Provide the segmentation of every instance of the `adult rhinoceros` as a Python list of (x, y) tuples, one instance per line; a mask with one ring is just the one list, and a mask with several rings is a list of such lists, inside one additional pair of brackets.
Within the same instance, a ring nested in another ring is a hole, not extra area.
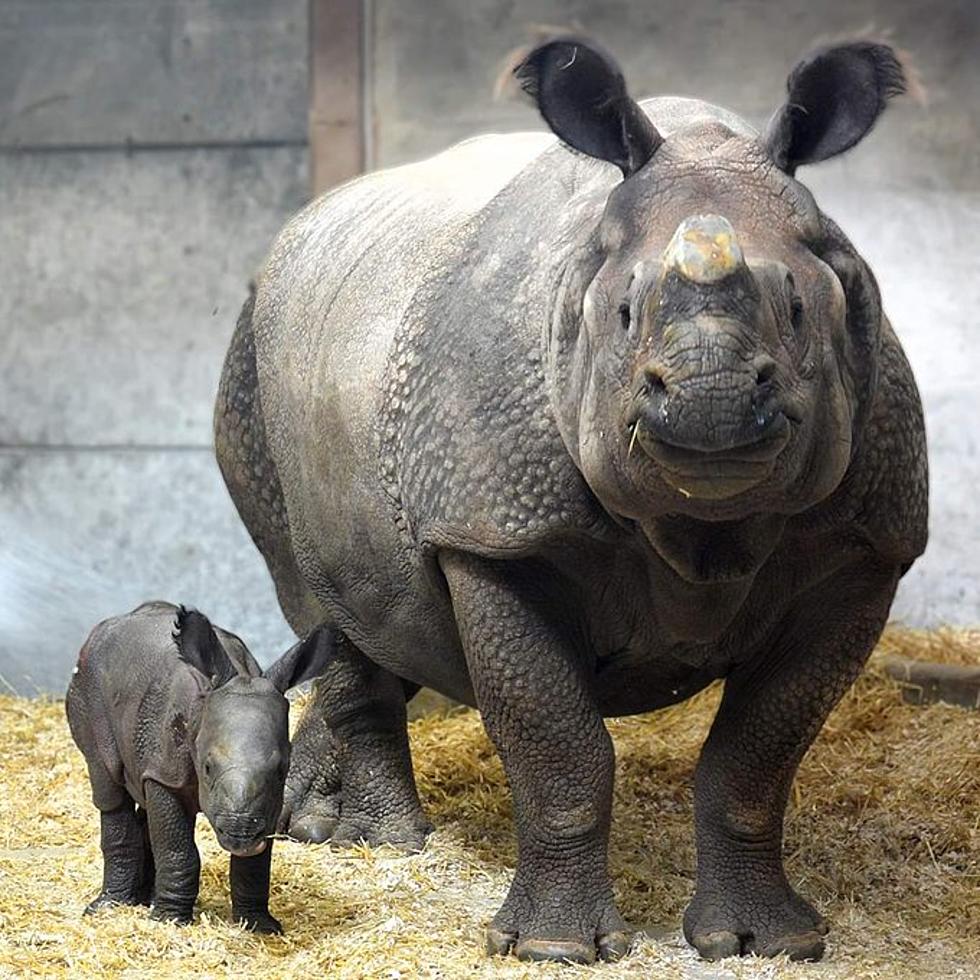
[(514, 71), (556, 135), (480, 136), (421, 163), (367, 175), (321, 197), (291, 221), (278, 238), (236, 327), (215, 414), (218, 458), (235, 503), (272, 573), (284, 613), (300, 636), (325, 623), (336, 632), (336, 654), (299, 736), (290, 784), (292, 830), (298, 835), (421, 844), (429, 828), (416, 795), (405, 731), (405, 700), (422, 684), (479, 708), (512, 787), (520, 856), (511, 891), (488, 931), (490, 951), (586, 962), (624, 952), (627, 930), (615, 907), (606, 858), (615, 759), (603, 718), (661, 708), (724, 677), (724, 698), (698, 765), (695, 784), (697, 885), (683, 922), (687, 938), (708, 959), (743, 952), (819, 957), (827, 925), (787, 882), (781, 859), (782, 817), (796, 767), (834, 705), (858, 675), (885, 622), (897, 582), (925, 546), (927, 497), (925, 441), (917, 390), (866, 263), (793, 174), (798, 166), (834, 156), (858, 142), (908, 80), (892, 47), (864, 40), (822, 48), (798, 64), (788, 79), (788, 97), (762, 135), (727, 111), (688, 99), (631, 100), (614, 60), (588, 41), (566, 36), (527, 50)]

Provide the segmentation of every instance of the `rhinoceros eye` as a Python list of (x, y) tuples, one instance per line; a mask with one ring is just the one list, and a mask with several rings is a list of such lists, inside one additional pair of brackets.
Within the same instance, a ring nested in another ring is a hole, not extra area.
[(631, 274), (627, 284), (624, 298), (620, 304), (618, 309), (621, 326), (624, 332), (630, 329), (632, 322), (631, 312), (632, 308), (633, 290), (636, 280), (636, 271)]
[(796, 290), (794, 277), (791, 273), (787, 273), (785, 283), (789, 305), (791, 323), (794, 333), (799, 333), (803, 324), (803, 317), (804, 309), (802, 300)]
[(798, 333), (802, 328), (803, 317), (804, 309), (802, 301), (798, 295), (794, 295), (791, 301), (791, 319), (793, 330)]
[(620, 323), (623, 330), (628, 331), (631, 325), (631, 307), (629, 301), (625, 300), (620, 304), (619, 309)]

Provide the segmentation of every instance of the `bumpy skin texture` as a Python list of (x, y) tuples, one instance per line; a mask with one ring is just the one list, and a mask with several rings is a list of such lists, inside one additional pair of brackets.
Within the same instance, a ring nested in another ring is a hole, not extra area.
[[(474, 139), (424, 163), (364, 177), (316, 201), (278, 238), (234, 336), (216, 409), (216, 449), (229, 489), (276, 582), (285, 613), (300, 635), (324, 621), (344, 637), (346, 654), (319, 687), (305, 730), (291, 816), (328, 812), (319, 832), (343, 825), (342, 837), (420, 840), (424, 827), (411, 781), (396, 679), (428, 686), (480, 708), (513, 787), (520, 859), (512, 888), (489, 933), (491, 951), (580, 962), (623, 954), (628, 934), (613, 902), (606, 857), (614, 766), (603, 717), (646, 711), (682, 700), (717, 678), (726, 678), (726, 695), (697, 769), (698, 887), (683, 922), (687, 938), (708, 958), (749, 951), (809, 958), (822, 954), (825, 923), (785, 880), (780, 852), (784, 808), (795, 769), (833, 706), (857, 675), (882, 629), (897, 581), (925, 545), (926, 493), (925, 443), (918, 395), (900, 346), (881, 313), (871, 273), (802, 185), (777, 169), (750, 126), (723, 110), (690, 100), (655, 99), (641, 105), (665, 140), (652, 160), (621, 184), (614, 168), (568, 151), (550, 137), (526, 134)], [(737, 443), (748, 423), (734, 414), (753, 387), (782, 393), (788, 411), (780, 456), (768, 463), (682, 461), (690, 476), (651, 434), (658, 418), (645, 407), (658, 383), (673, 429), (712, 448)], [(745, 288), (686, 292), (661, 272), (660, 256), (679, 223), (696, 212), (724, 214), (736, 230), (748, 263), (736, 278)], [(803, 317), (782, 291), (790, 269), (806, 304)], [(353, 785), (370, 757), (377, 782)]]
[[(72, 736), (86, 759), (95, 806), (100, 810), (104, 873), (101, 893), (86, 907), (86, 913), (115, 904), (152, 904), (151, 917), (190, 923), (199, 885), (200, 860), (194, 841), (194, 820), (201, 807), (194, 748), (208, 691), (206, 680), (179, 657), (173, 636), (177, 606), (154, 601), (97, 625), (82, 648), (66, 697), (66, 709)], [(231, 886), (235, 919), (258, 931), (281, 932), (281, 926), (268, 912), (270, 846), (257, 857), (231, 857)], [(241, 677), (260, 678), (263, 672), (240, 640), (231, 633), (215, 630), (231, 666)]]

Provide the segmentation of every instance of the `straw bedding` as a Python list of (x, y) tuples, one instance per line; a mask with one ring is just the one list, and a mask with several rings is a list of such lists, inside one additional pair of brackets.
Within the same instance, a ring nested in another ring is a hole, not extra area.
[(413, 722), (412, 745), (423, 802), (438, 829), (423, 854), (405, 857), (387, 849), (341, 850), (276, 842), (272, 907), (289, 931), (285, 937), (255, 938), (228, 923), (227, 861), (203, 820), (198, 824), (203, 866), (199, 921), (187, 929), (148, 921), (145, 910), (114, 909), (83, 919), (79, 912), (100, 886), (97, 813), (90, 803), (82, 758), (71, 744), (61, 702), (0, 697), (0, 976), (101, 977), (228, 976), (272, 978), (602, 977), (812, 978), (817, 980), (980, 977), (980, 713), (940, 705), (908, 706), (875, 662), (885, 652), (980, 665), (980, 632), (922, 633), (892, 630), (869, 669), (835, 712), (800, 770), (787, 822), (788, 875), (833, 923), (826, 962), (818, 965), (756, 960), (701, 964), (679, 936), (679, 918), (692, 889), (691, 777), (696, 757), (719, 697), (716, 688), (660, 713), (610, 723), (617, 748), (617, 784), (611, 857), (620, 908), (628, 920), (649, 930), (628, 959), (617, 965), (567, 967), (485, 959), (482, 949), (483, 928), (504, 895), (515, 857), (509, 798), (498, 761), (473, 711)]

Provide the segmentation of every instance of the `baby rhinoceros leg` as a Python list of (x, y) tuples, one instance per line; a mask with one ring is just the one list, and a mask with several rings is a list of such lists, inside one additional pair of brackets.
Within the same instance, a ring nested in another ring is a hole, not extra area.
[(200, 859), (194, 839), (194, 827), (195, 817), (170, 790), (150, 780), (145, 783), (146, 805), (150, 840), (155, 866), (154, 900), (151, 915), (154, 919), (188, 924), (192, 921), (193, 909), (199, 891)]
[(102, 908), (117, 905), (148, 905), (151, 899), (153, 883), (153, 861), (149, 852), (145, 812), (137, 808), (129, 797), (115, 809), (101, 811), (101, 848), (103, 856), (103, 882), (100, 894), (85, 908), (85, 914), (91, 914)]
[(272, 841), (270, 838), (261, 854), (249, 857), (230, 856), (230, 884), (234, 919), (251, 931), (267, 934), (281, 934), (283, 930), (281, 923), (270, 914), (268, 905), (269, 899)]

